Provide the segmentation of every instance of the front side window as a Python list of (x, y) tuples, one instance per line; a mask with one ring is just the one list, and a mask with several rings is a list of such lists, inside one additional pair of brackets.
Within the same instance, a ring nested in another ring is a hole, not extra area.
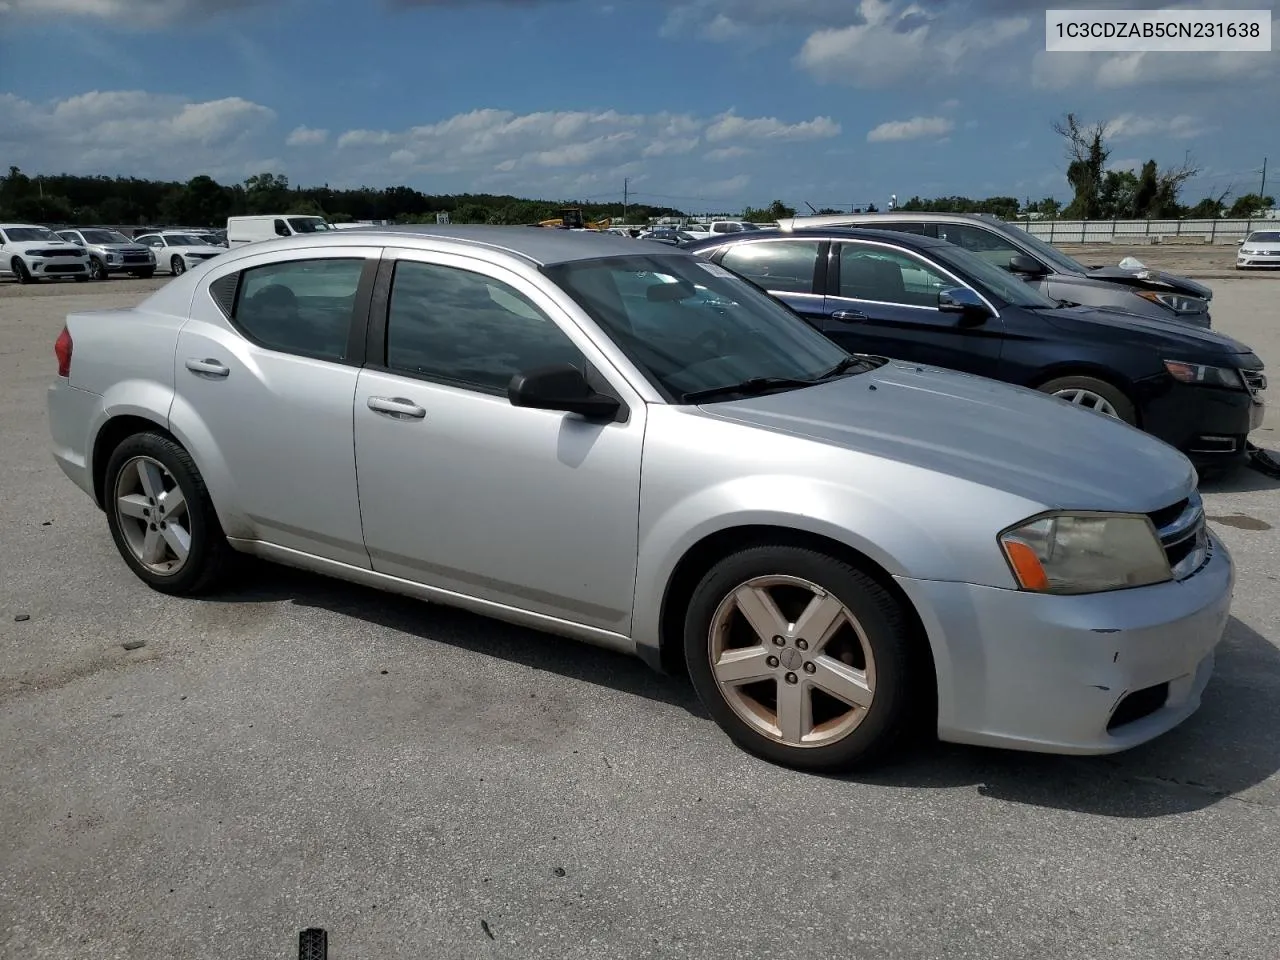
[(849, 355), (777, 301), (723, 267), (694, 256), (654, 253), (571, 262), (542, 268), (547, 275), (574, 300), (667, 399), (680, 404), (687, 394), (724, 388), (757, 378), (811, 380), (824, 376)]
[(1034, 286), (1029, 284), (971, 251), (953, 246), (939, 246), (929, 249), (929, 255), (951, 269), (988, 297), (1005, 304), (1034, 309), (1056, 308), (1058, 303), (1041, 292)]
[(271, 264), (245, 270), (242, 275), (232, 316), (234, 321), (251, 339), (273, 350), (336, 361), (345, 359), (357, 289), (365, 264), (364, 258), (336, 258), (299, 260)]
[(163, 239), (157, 236), (146, 236), (139, 238), (139, 242), (143, 243), (151, 247), (156, 248), (163, 247), (164, 243)]
[(791, 293), (812, 293), (820, 246), (819, 241), (781, 240), (744, 242), (729, 248), (720, 261), (723, 266), (768, 290)]
[(1013, 256), (1019, 255), (1023, 252), (1005, 238), (994, 232), (970, 225), (945, 223), (939, 223), (937, 227), (938, 238), (956, 245), (982, 258), (998, 268), (1007, 269)]
[(82, 242), (79, 236), (75, 232), (69, 231), (58, 232), (58, 238), (73, 243), (78, 243)]
[(494, 278), (460, 268), (405, 260), (396, 264), (387, 317), (386, 366), (392, 370), (486, 393), (504, 394), (513, 376), (536, 367), (567, 362), (585, 369), (585, 361), (580, 351), (554, 321), (518, 290)]
[(937, 307), (939, 291), (958, 285), (922, 262), (901, 252), (886, 248), (847, 242), (842, 244), (840, 254), (839, 295), (846, 298), (922, 307)]

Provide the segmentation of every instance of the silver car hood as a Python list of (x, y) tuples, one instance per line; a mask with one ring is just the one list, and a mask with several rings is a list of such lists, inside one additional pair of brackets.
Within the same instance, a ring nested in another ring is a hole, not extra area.
[(1031, 390), (956, 372), (892, 361), (879, 369), (820, 385), (746, 399), (703, 405), (704, 414), (797, 436), (961, 478), (1055, 508), (1149, 512), (1173, 504), (1194, 490), (1197, 476), (1189, 460), (1176, 449), (1128, 425)]

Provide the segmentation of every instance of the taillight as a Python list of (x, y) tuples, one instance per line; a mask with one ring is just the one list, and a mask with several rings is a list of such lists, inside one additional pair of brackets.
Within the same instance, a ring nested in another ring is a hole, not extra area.
[(58, 362), (58, 377), (69, 378), (71, 368), (73, 348), (73, 341), (68, 329), (65, 325), (55, 342), (54, 349), (55, 355)]

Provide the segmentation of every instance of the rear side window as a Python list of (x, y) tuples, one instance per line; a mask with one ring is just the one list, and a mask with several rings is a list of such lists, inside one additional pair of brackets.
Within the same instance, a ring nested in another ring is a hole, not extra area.
[(363, 257), (295, 260), (243, 270), (232, 316), (233, 321), (250, 339), (273, 350), (333, 361), (345, 360), (358, 285), (365, 265)]
[(820, 247), (819, 241), (785, 240), (786, 241), (743, 242), (729, 248), (721, 260), (721, 265), (767, 290), (790, 293), (813, 293), (815, 273)]

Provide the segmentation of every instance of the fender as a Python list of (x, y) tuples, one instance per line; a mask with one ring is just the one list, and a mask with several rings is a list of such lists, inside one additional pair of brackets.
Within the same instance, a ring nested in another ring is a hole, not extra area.
[(257, 536), (251, 520), (246, 516), (229, 508), (228, 505), (240, 502), (234, 477), (227, 464), (220, 446), (197, 411), (183, 398), (173, 395), (168, 411), (168, 429), (189, 453), (200, 471), (224, 532), (228, 538), (252, 539)]

